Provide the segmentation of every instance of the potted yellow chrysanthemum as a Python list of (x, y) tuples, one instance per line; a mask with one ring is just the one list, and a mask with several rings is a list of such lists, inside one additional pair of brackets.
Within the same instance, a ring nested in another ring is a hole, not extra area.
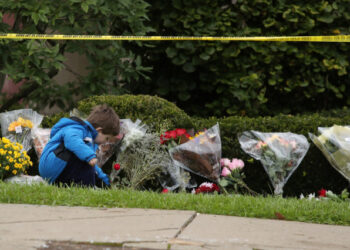
[(12, 142), (8, 138), (3, 137), (0, 141), (0, 180), (5, 179), (22, 173), (26, 173), (27, 168), (33, 165), (26, 151), (23, 150), (23, 146), (21, 144)]

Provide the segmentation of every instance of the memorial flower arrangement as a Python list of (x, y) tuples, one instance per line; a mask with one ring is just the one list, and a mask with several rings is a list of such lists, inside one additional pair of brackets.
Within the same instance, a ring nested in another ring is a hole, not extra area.
[(3, 137), (0, 141), (0, 179), (5, 179), (22, 173), (26, 173), (27, 168), (33, 165), (26, 151), (24, 150), (22, 145), (16, 142), (11, 142), (8, 138)]
[(283, 187), (293, 173), (297, 168), (307, 152), (309, 147), (309, 144), (307, 140), (304, 136), (291, 133), (263, 133), (256, 131), (247, 131), (239, 136), (239, 141), (243, 150), (255, 159), (260, 160), (265, 170), (269, 177), (274, 188), (275, 188), (274, 193), (280, 196), (283, 192)]
[(243, 161), (239, 159), (234, 158), (231, 160), (227, 158), (224, 158), (220, 160), (220, 164), (222, 168), (221, 177), (222, 175), (222, 177), (219, 183), (222, 188), (223, 188), (226, 193), (228, 189), (232, 189), (233, 187), (234, 192), (238, 193), (241, 188), (242, 191), (242, 189), (247, 191), (252, 194), (256, 193), (250, 189), (245, 183), (244, 180), (245, 176), (243, 172), (242, 171), (245, 165)]
[(310, 133), (309, 135), (311, 139), (314, 143), (320, 150), (327, 159), (332, 166), (350, 182), (350, 127), (344, 126), (339, 126), (335, 125), (329, 128), (318, 128), (320, 135), (316, 136)]
[(30, 109), (24, 109), (20, 110), (16, 110), (0, 114), (0, 120), (1, 124), (2, 136), (7, 138), (13, 142), (17, 142), (21, 144), (24, 150), (29, 151), (32, 147), (32, 130), (37, 128), (40, 124), (43, 118), (43, 116), (34, 111)]
[(217, 184), (208, 182), (205, 182), (201, 184), (198, 188), (193, 190), (192, 193), (196, 194), (205, 193), (212, 193), (219, 192), (220, 190)]

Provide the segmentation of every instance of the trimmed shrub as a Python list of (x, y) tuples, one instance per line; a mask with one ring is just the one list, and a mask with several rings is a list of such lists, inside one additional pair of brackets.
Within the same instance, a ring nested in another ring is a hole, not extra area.
[(104, 96), (94, 96), (83, 100), (78, 103), (78, 110), (87, 114), (89, 113), (94, 106), (101, 104), (106, 104), (113, 108), (121, 118), (129, 118), (133, 120), (139, 119), (146, 124), (150, 125), (154, 129), (158, 131), (162, 129), (172, 129), (178, 127), (182, 127), (189, 128), (193, 127), (191, 119), (185, 112), (172, 103), (165, 100), (165, 99), (154, 96), (144, 95), (123, 95), (119, 96), (108, 95)]
[[(78, 110), (88, 115), (94, 106), (102, 104), (106, 104), (113, 108), (119, 116), (121, 118), (129, 118), (133, 120), (139, 119), (146, 124), (150, 126), (157, 131), (172, 129), (178, 127), (192, 128), (193, 126), (191, 118), (182, 110), (172, 103), (162, 98), (154, 96), (144, 95), (122, 95), (118, 96), (110, 95), (106, 95), (102, 96), (93, 96), (89, 98), (81, 100), (78, 104)], [(60, 113), (49, 117), (45, 117), (42, 123), (42, 127), (51, 127), (63, 117), (68, 117), (69, 113)]]

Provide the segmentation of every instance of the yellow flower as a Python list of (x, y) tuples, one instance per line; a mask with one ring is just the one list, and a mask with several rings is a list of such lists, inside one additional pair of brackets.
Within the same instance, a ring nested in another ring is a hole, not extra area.
[(194, 137), (190, 137), (189, 139), (191, 140), (205, 133), (203, 132), (199, 132), (197, 133), (196, 133)]
[(6, 172), (7, 171), (11, 168), (7, 165), (6, 167), (5, 167)]
[(13, 170), (12, 172), (15, 176), (17, 174), (17, 170)]
[(11, 163), (14, 161), (12, 157), (10, 157), (9, 160), (10, 164)]
[(13, 151), (8, 151), (8, 155), (9, 153), (11, 156), (12, 152)]
[[(2, 142), (6, 144), (10, 143), (10, 140), (4, 137), (2, 137)], [(6, 145), (5, 144), (5, 146), (6, 146)]]

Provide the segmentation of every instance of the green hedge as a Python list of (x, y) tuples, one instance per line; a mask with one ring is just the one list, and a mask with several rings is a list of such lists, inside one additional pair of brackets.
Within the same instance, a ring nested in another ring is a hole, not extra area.
[[(184, 111), (180, 109), (174, 104), (165, 100), (165, 99), (153, 96), (143, 95), (123, 95), (119, 96), (107, 95), (101, 96), (94, 96), (83, 100), (79, 102), (77, 107), (79, 111), (88, 114), (95, 105), (106, 104), (113, 108), (120, 117), (121, 118), (129, 118), (133, 120), (139, 119), (156, 131), (170, 129), (178, 127), (185, 127), (189, 128), (193, 127), (192, 120)], [(43, 127), (51, 127), (61, 118), (68, 115), (67, 113), (62, 113), (49, 117), (45, 117), (43, 123)]]
[[(288, 113), (299, 113), (307, 109), (313, 112), (323, 109), (328, 109), (350, 104), (349, 95), (350, 65), (350, 47), (345, 43), (334, 44), (330, 43), (245, 42), (217, 42), (176, 41), (169, 43), (154, 43), (152, 47), (144, 47), (143, 63), (153, 68), (149, 82), (138, 81), (138, 86), (132, 85), (130, 90), (150, 94), (157, 94), (169, 100), (176, 101), (180, 107), (190, 114), (205, 116), (237, 115), (245, 113), (250, 115)], [(191, 0), (174, 0), (170, 1), (158, 0), (147, 0), (151, 5), (149, 14), (150, 24), (154, 27), (156, 35), (215, 36), (292, 36), (349, 34), (350, 5), (348, 0), (325, 1), (243, 0)], [(289, 104), (293, 99), (293, 105)]]
[[(335, 124), (342, 125), (350, 124), (350, 116), (338, 117), (329, 117), (321, 116), (317, 114), (300, 116), (282, 115), (271, 117), (260, 117), (256, 118), (238, 117), (235, 116), (217, 119), (213, 117), (208, 119), (191, 118), (183, 111), (173, 104), (159, 97), (122, 95), (124, 96), (95, 96), (81, 101), (78, 105), (78, 109), (83, 112), (88, 113), (92, 107), (99, 104), (106, 103), (115, 109), (118, 114), (123, 118), (139, 119), (157, 129), (172, 129), (178, 127), (182, 127), (189, 128), (193, 127), (197, 130), (211, 127), (219, 121), (221, 132), (223, 152), (223, 156), (230, 158), (236, 157), (245, 160), (246, 166), (244, 171), (247, 177), (246, 181), (250, 187), (259, 192), (264, 193), (272, 193), (272, 188), (266, 174), (259, 161), (248, 162), (251, 158), (241, 150), (237, 137), (238, 133), (248, 130), (256, 130), (266, 132), (291, 132), (304, 135), (308, 138), (308, 132), (317, 133), (317, 128), (322, 127), (331, 126)], [(292, 175), (284, 189), (286, 195), (294, 196), (302, 193), (311, 193), (323, 188), (329, 189), (338, 192), (348, 186), (348, 182), (337, 172), (333, 169), (319, 150), (310, 142), (311, 146), (308, 152), (297, 171)], [(46, 118), (44, 122), (44, 126), (50, 126), (65, 114), (61, 113), (52, 117)]]

